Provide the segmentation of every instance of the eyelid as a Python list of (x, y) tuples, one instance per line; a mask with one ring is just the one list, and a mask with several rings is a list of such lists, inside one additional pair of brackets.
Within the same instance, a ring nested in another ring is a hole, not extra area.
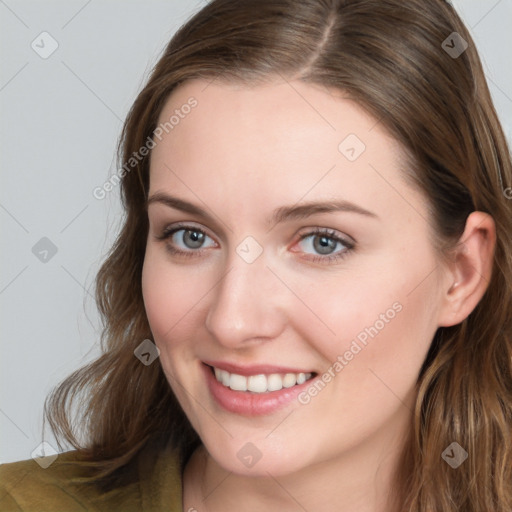
[(325, 228), (315, 226), (317, 227), (310, 227), (301, 229), (298, 236), (300, 241), (310, 236), (315, 235), (324, 235), (330, 238), (338, 240), (340, 242), (348, 248), (354, 248), (357, 243), (355, 239), (350, 236), (331, 228)]
[(209, 230), (202, 225), (195, 225), (193, 221), (186, 222), (180, 221), (182, 222), (178, 222), (170, 224), (161, 229), (161, 235), (155, 235), (156, 238), (160, 240), (164, 240), (170, 237), (173, 233), (182, 229), (191, 231), (195, 230), (203, 233), (213, 240), (218, 244), (215, 237), (209, 231)]

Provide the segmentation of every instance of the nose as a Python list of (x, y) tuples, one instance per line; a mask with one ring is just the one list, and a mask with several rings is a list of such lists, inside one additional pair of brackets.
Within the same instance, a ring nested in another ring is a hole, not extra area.
[(228, 348), (234, 349), (268, 341), (277, 338), (286, 327), (285, 299), (282, 295), (283, 288), (273, 274), (266, 266), (263, 257), (250, 264), (244, 261), (236, 254), (230, 260), (225, 274), (213, 291), (205, 322), (206, 328), (219, 343)]

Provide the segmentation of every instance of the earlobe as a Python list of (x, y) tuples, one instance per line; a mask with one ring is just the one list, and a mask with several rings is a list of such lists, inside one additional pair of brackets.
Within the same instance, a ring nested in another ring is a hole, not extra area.
[(439, 327), (446, 327), (459, 324), (470, 315), (483, 296), (489, 285), (492, 273), (496, 238), (496, 232), (494, 220), (489, 214), (482, 212), (473, 212), (467, 218), (464, 232), (454, 250), (453, 258), (448, 270), (448, 285), (443, 297), (443, 305), (440, 312)]

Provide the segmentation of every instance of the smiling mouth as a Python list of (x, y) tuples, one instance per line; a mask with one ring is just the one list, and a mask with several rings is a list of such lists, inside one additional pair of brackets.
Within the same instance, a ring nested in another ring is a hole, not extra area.
[(316, 376), (316, 372), (304, 373), (283, 373), (261, 374), (246, 376), (241, 375), (217, 368), (209, 366), (217, 381), (227, 388), (236, 391), (259, 393), (278, 391), (284, 388), (291, 388), (297, 385), (300, 385)]

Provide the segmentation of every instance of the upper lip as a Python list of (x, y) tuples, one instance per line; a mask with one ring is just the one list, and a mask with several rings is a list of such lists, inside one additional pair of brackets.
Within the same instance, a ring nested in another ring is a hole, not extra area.
[(274, 365), (262, 364), (242, 366), (227, 362), (219, 361), (203, 361), (206, 365), (232, 373), (245, 376), (249, 376), (263, 374), (275, 374), (298, 373), (315, 373), (310, 370), (307, 370)]

